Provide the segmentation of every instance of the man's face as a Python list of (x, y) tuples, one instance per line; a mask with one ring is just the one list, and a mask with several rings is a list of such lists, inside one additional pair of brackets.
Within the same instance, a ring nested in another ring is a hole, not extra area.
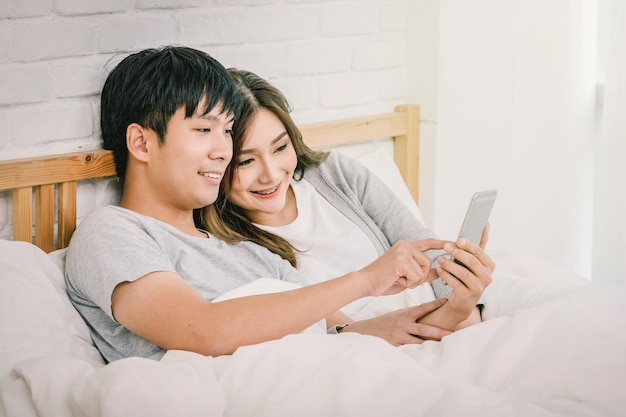
[[(216, 107), (209, 113), (203, 116), (196, 111), (190, 118), (185, 118), (185, 108), (179, 108), (168, 123), (164, 144), (160, 145), (154, 131), (155, 140), (151, 141), (151, 168), (154, 189), (158, 191), (173, 209), (188, 210), (202, 207), (211, 204), (216, 200), (224, 173), (232, 157), (232, 117), (225, 114), (220, 114), (220, 107)], [(201, 101), (199, 108), (204, 108)]]

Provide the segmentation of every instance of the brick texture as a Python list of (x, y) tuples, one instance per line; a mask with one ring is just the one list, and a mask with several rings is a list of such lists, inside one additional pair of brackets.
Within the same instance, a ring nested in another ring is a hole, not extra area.
[[(234, 0), (0, 0), (0, 160), (98, 148), (100, 130), (98, 120), (99, 93), (109, 68), (121, 57), (140, 49), (168, 44), (181, 44), (204, 50), (220, 60), (225, 66), (249, 69), (268, 79), (284, 91), (294, 108), (294, 118), (300, 122), (386, 111), (407, 100), (407, 13), (409, 0)], [(112, 187), (87, 184), (79, 187), (80, 217), (92, 207), (111, 200)], [(10, 235), (9, 193), (0, 193), (0, 239)]]

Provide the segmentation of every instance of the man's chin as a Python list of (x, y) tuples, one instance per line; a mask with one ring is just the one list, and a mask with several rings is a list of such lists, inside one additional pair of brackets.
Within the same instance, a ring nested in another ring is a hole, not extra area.
[(202, 204), (200, 208), (203, 207), (213, 204), (216, 200), (218, 196), (218, 194), (217, 193), (213, 193), (209, 195), (204, 195), (202, 199), (201, 200), (201, 204)]

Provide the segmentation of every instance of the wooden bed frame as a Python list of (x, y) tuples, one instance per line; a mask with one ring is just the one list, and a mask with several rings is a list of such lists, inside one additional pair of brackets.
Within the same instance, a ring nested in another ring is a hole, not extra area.
[[(111, 151), (99, 150), (6, 161), (0, 161), (0, 191), (12, 189), (13, 217), (13, 240), (32, 242), (46, 252), (67, 247), (76, 225), (77, 181), (116, 176), (115, 167)], [(419, 105), (400, 105), (391, 113), (303, 125), (301, 130), (306, 143), (313, 147), (327, 147), (386, 138), (394, 139), (394, 155), (395, 161), (415, 201), (418, 197), (419, 125), (420, 118)], [(57, 233), (54, 232), (55, 208), (57, 212)]]

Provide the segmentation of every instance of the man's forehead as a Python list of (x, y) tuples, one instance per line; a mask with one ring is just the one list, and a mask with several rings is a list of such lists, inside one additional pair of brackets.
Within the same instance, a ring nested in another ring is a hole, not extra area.
[(210, 120), (214, 120), (223, 119), (227, 121), (231, 121), (235, 118), (231, 111), (225, 111), (224, 107), (222, 102), (218, 102), (209, 110), (206, 105), (207, 101), (206, 95), (198, 104), (192, 117), (197, 117), (206, 119)]

